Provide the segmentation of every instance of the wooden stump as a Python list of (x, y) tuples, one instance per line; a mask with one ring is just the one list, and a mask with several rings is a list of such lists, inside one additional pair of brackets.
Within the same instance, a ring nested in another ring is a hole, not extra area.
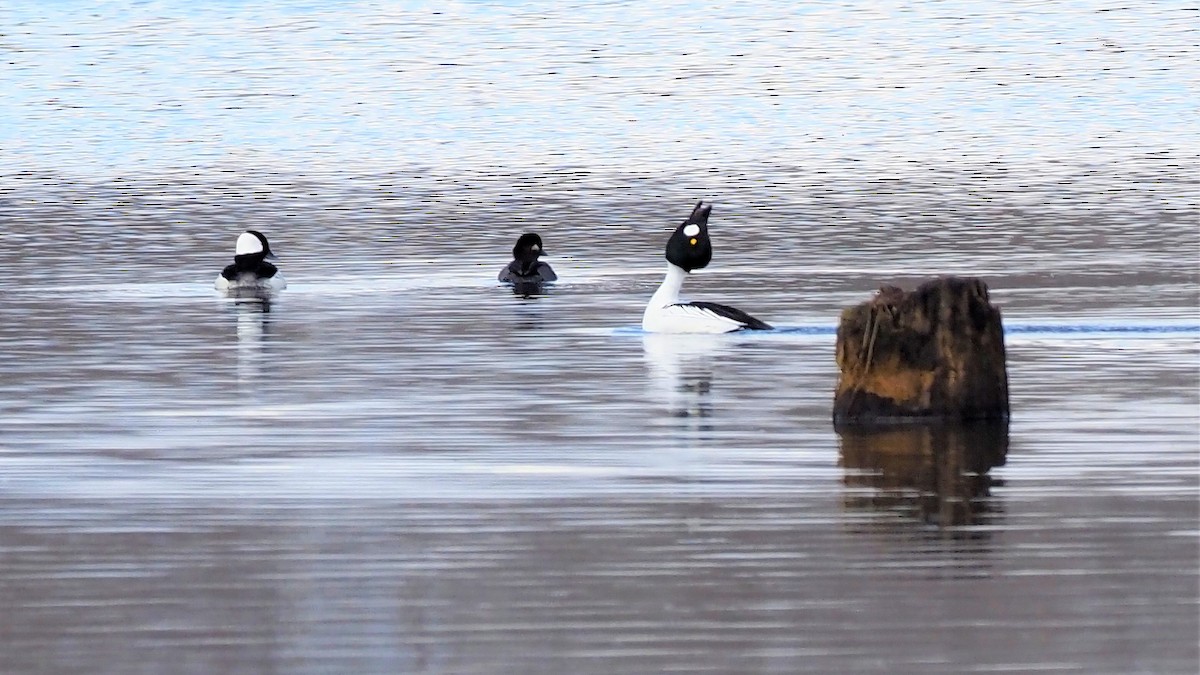
[(942, 277), (925, 283), (910, 293), (892, 286), (883, 286), (873, 300), (843, 310), (837, 333), (837, 360), (840, 372), (833, 410), (834, 424), (866, 424), (921, 419), (956, 420), (1007, 420), (1009, 412), (1005, 349), (1000, 311), (989, 302), (987, 285), (977, 278)]

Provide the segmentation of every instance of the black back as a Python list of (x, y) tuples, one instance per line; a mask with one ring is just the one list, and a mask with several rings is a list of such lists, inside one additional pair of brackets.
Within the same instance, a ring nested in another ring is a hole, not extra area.
[(686, 303), (687, 304), (705, 309), (734, 320), (743, 324), (742, 330), (772, 330), (772, 326), (754, 317), (739, 309), (730, 306), (712, 302), (698, 301)]
[(236, 280), (242, 273), (251, 272), (258, 278), (270, 278), (275, 276), (278, 271), (277, 266), (263, 260), (264, 253), (258, 253), (235, 256), (234, 263), (225, 267), (222, 271), (221, 276), (230, 281)]
[[(712, 248), (707, 229), (707, 222), (712, 209), (712, 205), (705, 205), (702, 201), (697, 203), (691, 215), (681, 224), (676, 229), (667, 242), (665, 256), (668, 262), (681, 268), (688, 272), (707, 266), (712, 258)], [(698, 231), (690, 235), (684, 232), (692, 225), (697, 226)]]

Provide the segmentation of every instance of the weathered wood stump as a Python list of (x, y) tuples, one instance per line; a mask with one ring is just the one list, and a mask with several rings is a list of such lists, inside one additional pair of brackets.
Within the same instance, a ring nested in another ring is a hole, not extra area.
[(990, 303), (986, 284), (977, 278), (942, 277), (925, 283), (910, 293), (893, 286), (882, 286), (875, 299), (843, 310), (837, 333), (837, 361), (840, 371), (833, 409), (834, 424), (866, 424), (913, 420), (1007, 420), (1009, 412), (1005, 349), (1000, 311)]

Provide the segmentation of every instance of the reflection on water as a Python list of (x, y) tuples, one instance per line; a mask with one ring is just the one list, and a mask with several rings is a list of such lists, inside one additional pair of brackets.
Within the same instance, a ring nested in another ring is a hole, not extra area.
[(514, 284), (512, 288), (513, 297), (511, 330), (516, 334), (532, 337), (536, 337), (540, 331), (545, 329), (547, 320), (547, 310), (545, 301), (550, 289), (541, 287), (535, 289), (529, 288), (519, 288), (520, 284)]
[(271, 297), (241, 298), (230, 303), (237, 316), (236, 328), (237, 348), (237, 380), (241, 393), (253, 392), (263, 376), (264, 345), (270, 338), (270, 325)]
[(677, 335), (648, 333), (642, 336), (643, 352), (649, 378), (648, 393), (650, 400), (676, 418), (683, 427), (693, 432), (710, 432), (713, 428), (707, 419), (713, 416), (712, 388), (713, 372), (722, 351), (729, 349), (729, 337), (718, 335)]
[(990, 489), (996, 481), (989, 473), (991, 469), (1004, 464), (1009, 444), (1008, 422), (992, 424), (948, 425), (917, 424), (883, 429), (847, 427), (838, 429), (840, 462), (846, 470), (845, 484), (852, 489), (846, 495), (846, 506), (901, 514), (943, 527), (981, 524), (997, 508)]

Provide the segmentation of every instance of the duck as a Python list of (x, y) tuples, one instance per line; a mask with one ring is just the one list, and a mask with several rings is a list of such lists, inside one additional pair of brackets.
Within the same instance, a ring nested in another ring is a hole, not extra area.
[(665, 256), (668, 263), (665, 279), (650, 299), (643, 314), (642, 329), (650, 333), (698, 333), (711, 334), (750, 330), (771, 330), (772, 326), (736, 308), (713, 302), (688, 302), (680, 300), (680, 290), (690, 271), (706, 267), (712, 259), (712, 248), (707, 224), (713, 206), (700, 200), (686, 220), (676, 228), (668, 240), (665, 249)]
[(549, 264), (537, 258), (545, 254), (542, 240), (538, 234), (531, 232), (521, 234), (514, 246), (512, 253), (514, 258), (499, 274), (497, 279), (501, 282), (514, 284), (541, 284), (557, 280), (557, 276)]
[(262, 233), (255, 230), (247, 230), (238, 237), (235, 246), (234, 262), (223, 269), (216, 279), (214, 285), (216, 289), (227, 293), (243, 291), (256, 292), (274, 292), (286, 289), (286, 281), (276, 266), (266, 261), (278, 259), (271, 250), (267, 239)]

